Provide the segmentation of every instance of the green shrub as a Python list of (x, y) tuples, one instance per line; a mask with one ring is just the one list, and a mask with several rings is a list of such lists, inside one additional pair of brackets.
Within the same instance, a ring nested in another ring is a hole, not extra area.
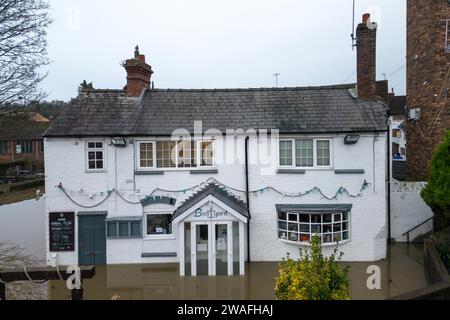
[(282, 300), (349, 300), (349, 288), (348, 279), (349, 267), (342, 269), (337, 260), (341, 260), (343, 253), (338, 254), (337, 248), (329, 257), (323, 257), (321, 242), (318, 236), (313, 236), (311, 240), (311, 247), (309, 252), (300, 248), (300, 257), (298, 261), (293, 260), (289, 254), (279, 265), (279, 274), (276, 279), (275, 292), (277, 299)]
[(447, 133), (443, 143), (438, 146), (434, 153), (430, 165), (428, 183), (426, 187), (422, 190), (421, 195), (424, 200), (434, 212), (438, 222), (437, 224), (439, 229), (445, 228), (449, 224), (450, 216), (450, 129)]

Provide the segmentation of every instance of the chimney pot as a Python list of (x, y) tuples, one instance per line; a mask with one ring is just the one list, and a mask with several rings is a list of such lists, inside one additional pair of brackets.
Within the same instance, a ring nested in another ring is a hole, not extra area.
[(365, 13), (364, 15), (363, 13), (362, 19), (362, 23), (366, 24), (370, 23), (370, 13)]
[(145, 62), (145, 55), (139, 54), (139, 48), (137, 45), (135, 48), (134, 57), (125, 61), (123, 65), (127, 73), (127, 83), (126, 87), (128, 96), (132, 97), (136, 97), (140, 96), (143, 90), (150, 88), (151, 76), (153, 73), (151, 66)]

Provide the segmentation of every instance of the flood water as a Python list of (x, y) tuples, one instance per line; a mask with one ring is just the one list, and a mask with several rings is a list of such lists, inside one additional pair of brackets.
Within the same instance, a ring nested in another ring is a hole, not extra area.
[[(246, 264), (246, 276), (216, 276), (180, 277), (177, 264), (118, 265), (102, 266), (97, 266), (95, 278), (83, 281), (85, 299), (95, 299), (108, 300), (114, 297), (122, 299), (275, 299), (274, 292), (275, 278), (277, 274), (277, 262), (253, 262)], [(362, 262), (346, 262), (342, 265), (350, 265), (350, 287), (352, 299), (384, 299), (422, 288), (429, 284), (422, 262), (422, 245), (395, 244), (390, 246), (388, 259), (372, 263)], [(0, 206), (0, 242), (13, 242), (22, 246), (27, 254), (32, 254), (40, 259), (45, 260), (45, 201), (42, 197), (40, 200), (30, 200), (8, 205)], [(44, 298), (53, 299), (70, 299), (70, 292), (63, 281), (50, 281), (47, 285), (48, 292)], [(369, 265), (378, 265), (381, 270), (381, 290), (368, 290), (366, 283), (368, 276), (366, 270)]]

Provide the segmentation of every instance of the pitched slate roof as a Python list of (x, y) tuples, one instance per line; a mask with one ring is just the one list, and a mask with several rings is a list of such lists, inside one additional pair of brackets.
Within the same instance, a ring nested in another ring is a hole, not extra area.
[(27, 112), (9, 112), (5, 111), (0, 113), (0, 141), (21, 140), (38, 140), (43, 138), (43, 133), (49, 128), (49, 120), (37, 113)]
[(341, 85), (337, 86), (278, 88), (243, 89), (148, 89), (141, 98), (128, 98), (123, 90), (91, 90), (81, 93), (61, 115), (52, 124), (44, 136), (124, 136), (171, 135), (174, 130), (184, 128), (193, 133), (194, 121), (203, 121), (203, 131), (213, 128), (223, 132), (227, 129), (278, 129), (282, 133), (314, 133), (386, 131), (386, 111), (383, 103), (358, 99), (354, 98), (350, 91), (355, 85)]
[(241, 200), (229, 193), (212, 182), (196, 193), (184, 201), (175, 211), (172, 217), (172, 220), (179, 216), (191, 208), (196, 204), (211, 194), (213, 196), (241, 214), (245, 217), (249, 219), (249, 213), (247, 205)]

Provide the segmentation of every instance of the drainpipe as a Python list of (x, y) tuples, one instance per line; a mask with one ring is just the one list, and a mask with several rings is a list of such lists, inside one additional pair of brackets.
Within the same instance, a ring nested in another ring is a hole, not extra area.
[(249, 214), (247, 225), (247, 259), (249, 263), (250, 261), (250, 222), (251, 216), (250, 212), (249, 185), (249, 179), (248, 152), (249, 140), (249, 136), (246, 136), (245, 141), (245, 169), (246, 189), (246, 201)]
[(388, 243), (392, 242), (391, 241), (391, 136), (390, 131), (391, 133), (390, 126), (391, 128), (390, 117), (390, 109), (388, 104), (387, 107), (387, 117), (388, 121), (387, 140), (387, 203), (388, 225)]

